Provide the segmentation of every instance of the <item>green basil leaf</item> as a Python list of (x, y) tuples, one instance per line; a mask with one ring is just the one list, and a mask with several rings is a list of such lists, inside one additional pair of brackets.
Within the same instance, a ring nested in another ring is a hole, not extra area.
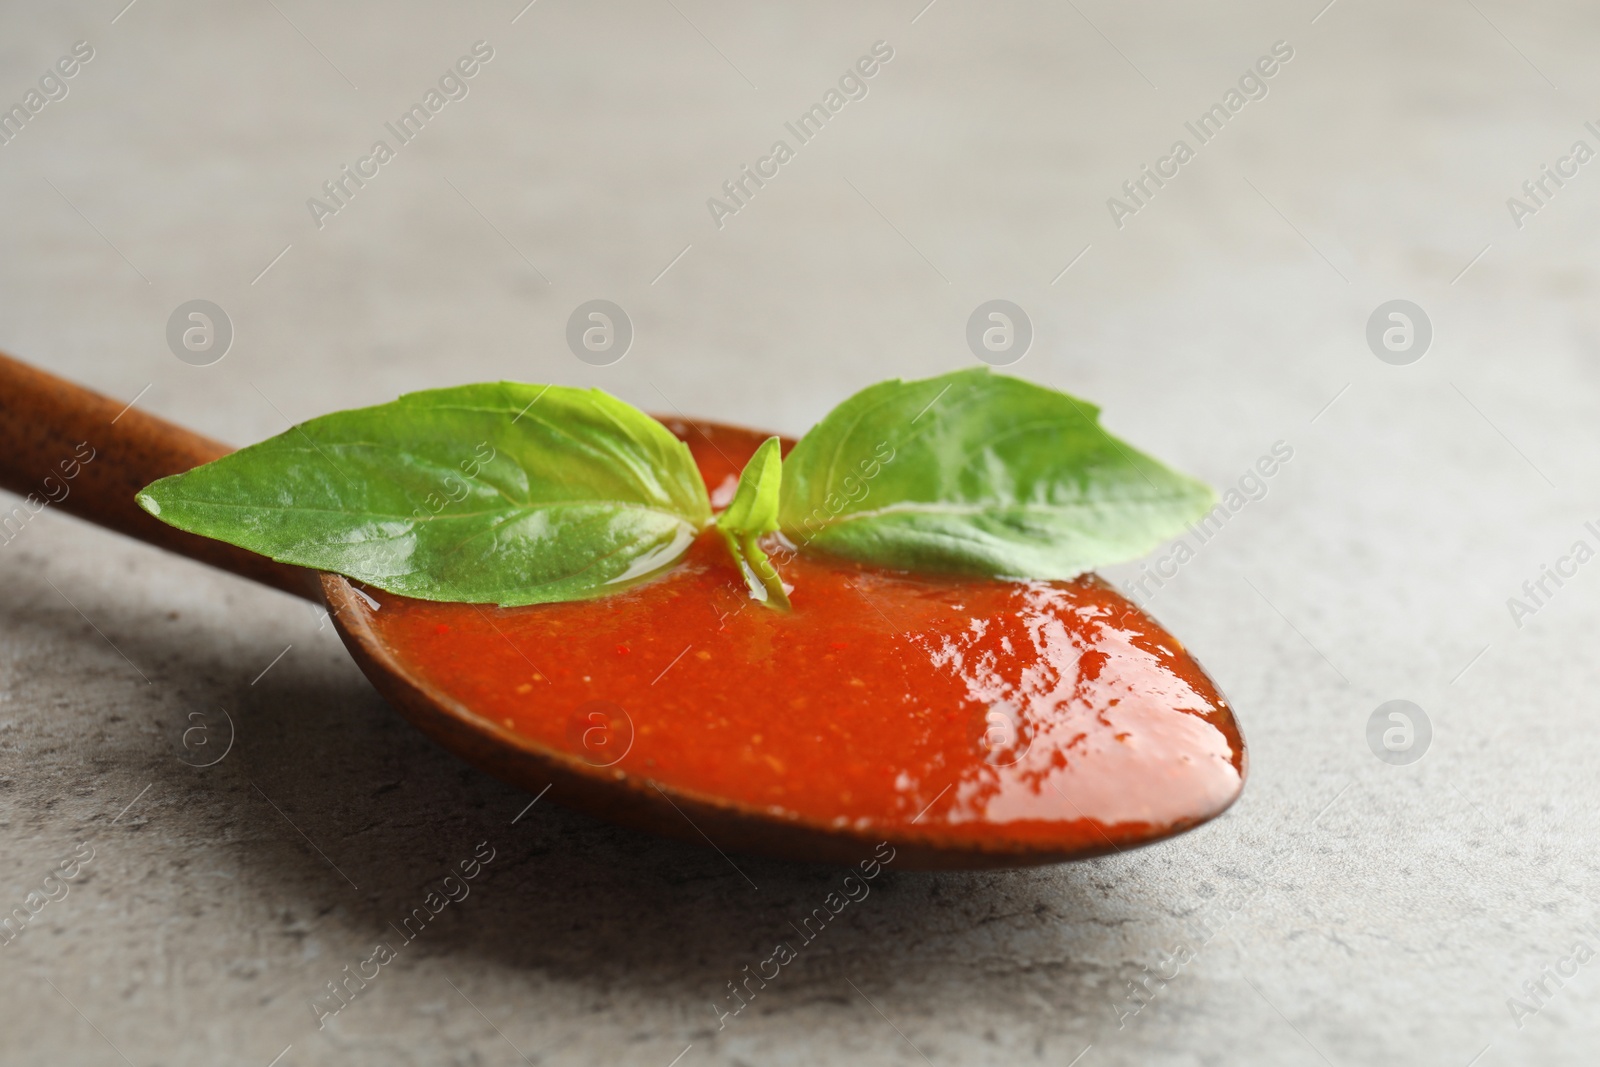
[(781, 441), (777, 436), (769, 438), (758, 447), (742, 472), (732, 500), (726, 509), (717, 516), (716, 525), (744, 574), (752, 596), (774, 607), (789, 608), (787, 594), (773, 564), (759, 544), (759, 537), (777, 531), (782, 468)]
[(764, 441), (753, 454), (742, 473), (729, 506), (717, 516), (716, 526), (725, 533), (760, 536), (777, 530), (780, 487), (782, 473), (781, 440), (775, 435)]
[(323, 416), (188, 472), (156, 481), (137, 496), (141, 507), (175, 527), (235, 544), (281, 561), (346, 575), (392, 592), (423, 599), (520, 605), (575, 600), (600, 595), (676, 561), (711, 520), (708, 493), (688, 448), (650, 416), (600, 391), (499, 382), (417, 392), (385, 404)]
[(1143, 555), (1205, 514), (1216, 497), (1207, 485), (1171, 470), (1102, 430), (1096, 406), (1053, 389), (976, 368), (919, 381), (893, 380), (869, 387), (842, 403), (801, 439), (785, 461), (780, 512), (781, 530), (795, 544), (886, 567), (1008, 578), (1066, 580), (1096, 567)]

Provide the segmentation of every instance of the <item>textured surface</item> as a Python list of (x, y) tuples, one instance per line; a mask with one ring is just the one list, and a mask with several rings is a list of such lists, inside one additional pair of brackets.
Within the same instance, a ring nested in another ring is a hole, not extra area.
[[(17, 908), (84, 841), (94, 859), (0, 951), (4, 1063), (289, 1064), (731, 1063), (1434, 1064), (1588, 1063), (1600, 1038), (1593, 642), (1600, 602), (1587, 562), (1517, 625), (1506, 601), (1581, 538), (1596, 548), (1596, 232), (1600, 178), (1588, 164), (1516, 226), (1505, 202), (1598, 121), (1600, 16), (1580, 3), (1282, 6), (972, 5), (806, 5), (762, 12), (692, 0), (592, 9), (560, 0), (463, 6), (137, 3), (0, 12), (0, 102), (10, 103), (80, 38), (96, 55), (0, 154), (0, 348), (130, 400), (225, 440), (259, 440), (293, 420), (434, 385), (502, 377), (602, 386), (635, 403), (796, 433), (867, 382), (968, 364), (967, 316), (996, 296), (1026, 308), (1036, 336), (1015, 371), (1095, 398), (1110, 430), (1227, 488), (1281, 439), (1294, 455), (1157, 591), (1150, 606), (1210, 669), (1237, 706), (1252, 747), (1252, 782), (1225, 819), (1161, 847), (1071, 867), (969, 876), (886, 873), (723, 1029), (712, 1006), (837, 884), (838, 872), (739, 860), (615, 830), (528, 798), (438, 753), (388, 711), (307, 606), (44, 511), (0, 548), (0, 904)], [(719, 230), (704, 203), (882, 38), (895, 58)], [(319, 231), (305, 204), (481, 38), (495, 58)], [(1160, 157), (1278, 39), (1295, 57), (1119, 229), (1105, 200)], [(485, 840), (494, 860), (322, 1030), (310, 1004)], [(627, 308), (637, 335), (621, 363), (595, 368), (566, 350), (568, 314), (597, 296)], [(1435, 330), (1427, 357), (1406, 367), (1379, 362), (1364, 339), (1372, 309), (1398, 297), (1424, 306)], [(221, 304), (237, 334), (225, 360), (196, 368), (168, 351), (167, 316), (191, 298)], [(1414, 700), (1433, 722), (1426, 756), (1396, 767), (1368, 749), (1368, 716), (1388, 699)], [(1172, 977), (1135, 1016), (1127, 984), (1148, 972)]]

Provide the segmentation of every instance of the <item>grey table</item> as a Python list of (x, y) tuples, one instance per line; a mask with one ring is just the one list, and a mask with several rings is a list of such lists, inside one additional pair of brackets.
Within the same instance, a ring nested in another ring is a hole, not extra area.
[[(436, 385), (501, 377), (601, 386), (640, 406), (799, 432), (856, 387), (972, 364), (965, 323), (981, 301), (1011, 299), (1028, 313), (1034, 340), (1012, 371), (1096, 399), (1112, 429), (1242, 495), (1225, 528), (1158, 584), (1136, 563), (1111, 572), (1193, 648), (1236, 703), (1253, 749), (1246, 796), (1223, 820), (1157, 848), (1073, 866), (975, 875), (889, 873), (736, 1017), (713, 1006), (840, 877), (830, 869), (742, 861), (755, 890), (713, 852), (624, 832), (507, 788), (434, 749), (385, 707), (308, 606), (44, 511), (0, 546), (0, 905), (38, 912), (0, 948), (0, 1059), (9, 1064), (1013, 1063), (1150, 1064), (1587, 1063), (1599, 1039), (1594, 631), (1598, 538), (1596, 236), (1600, 143), (1600, 13), (1577, 3), (1115, 5), (826, 4), (757, 7), (706, 3), (225, 4), (75, 0), (0, 12), (0, 104), (19, 103), (0, 149), (0, 348), (223, 439), (247, 443), (309, 416)], [(459, 861), (492, 854), (469, 888), (335, 1014), (315, 1007)], [(605, 367), (579, 361), (563, 339), (572, 310), (595, 297), (617, 302), (635, 328), (626, 358)], [(181, 361), (167, 343), (168, 317), (197, 298), (221, 307), (234, 334), (224, 359)], [(1369, 744), (1369, 721), (1390, 700), (1412, 701), (1410, 748)], [(1367, 341), (1373, 311), (1402, 298), (1428, 321), (1379, 319), (1396, 350)], [(1269, 480), (1246, 477), (1278, 441), (1293, 455)], [(893, 57), (840, 84), (880, 40)]]

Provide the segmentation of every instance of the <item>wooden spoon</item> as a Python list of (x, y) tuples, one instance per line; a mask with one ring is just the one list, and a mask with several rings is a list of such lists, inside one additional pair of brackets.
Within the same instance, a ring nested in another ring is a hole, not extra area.
[[(974, 755), (964, 776), (904, 786), (921, 811), (881, 820), (859, 817), (860, 799), (841, 789), (834, 817), (823, 817), (831, 798), (802, 777), (789, 795), (811, 800), (775, 803), (726, 782), (724, 760), (701, 761), (699, 776), (653, 772), (654, 758), (606, 761), (499, 714), (471, 675), (452, 678), (409, 655), (395, 635), (410, 623), (473, 616), (450, 605), (424, 605), (177, 530), (141, 511), (133, 497), (147, 483), (221, 457), (229, 447), (0, 355), (0, 486), (114, 530), (304, 598), (325, 603), (347, 648), (373, 685), (403, 715), (440, 746), (507, 782), (613, 821), (724, 850), (848, 864), (874, 854), (900, 868), (1011, 867), (1104, 855), (1170, 837), (1221, 814), (1239, 794), (1246, 772), (1244, 743), (1224, 698), (1173, 637), (1093, 575), (1074, 583), (938, 583), (797, 557), (796, 566), (812, 568), (796, 588), (819, 591), (829, 583), (862, 595), (811, 617), (855, 642), (898, 640), (895, 653), (932, 647), (949, 677), (973, 690), (991, 676), (960, 672), (962, 633), (929, 622), (984, 598), (1009, 597), (1050, 602), (1033, 620), (1094, 635), (1093, 642), (1060, 643), (1072, 658), (1053, 667), (1065, 688), (1043, 716), (1021, 709), (1023, 737), (1001, 739), (1001, 759)], [(811, 756), (878, 772), (911, 760), (912, 740), (904, 731), (871, 733), (873, 717), (912, 716), (905, 722), (929, 737), (959, 720), (1005, 728), (1009, 705), (943, 691), (911, 694), (889, 687), (851, 726), (844, 692), (837, 707), (770, 713), (771, 734), (816, 725), (819, 744), (794, 744), (783, 753), (791, 762)], [(521, 624), (524, 640), (549, 639), (557, 622), (570, 618), (577, 634), (628, 611), (645, 631), (669, 618), (652, 605), (618, 594), (600, 601), (522, 609), (472, 608), (499, 636)], [(713, 451), (734, 471), (761, 436), (740, 429), (665, 421), (692, 445), (713, 489), (722, 473)], [(671, 705), (671, 688), (655, 690), (666, 712), (635, 706), (640, 732), (672, 733), (681, 751), (699, 706)], [(892, 632), (875, 596), (891, 596), (925, 623), (914, 635)], [(579, 681), (532, 675), (550, 688), (527, 699), (534, 704), (573, 700)], [(707, 570), (693, 551), (681, 580), (690, 582)], [(1020, 619), (1023, 609), (989, 609), (996, 625)], [(738, 625), (776, 625), (762, 608)], [(695, 728), (716, 732), (714, 713)], [(834, 751), (820, 731), (835, 730)], [(835, 659), (825, 651), (803, 662)], [(739, 758), (756, 759), (747, 743)]]

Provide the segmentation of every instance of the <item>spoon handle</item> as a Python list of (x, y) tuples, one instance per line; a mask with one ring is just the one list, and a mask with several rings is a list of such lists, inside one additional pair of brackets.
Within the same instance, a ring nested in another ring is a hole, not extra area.
[(134, 406), (79, 387), (0, 353), (0, 487), (24, 497), (9, 510), (0, 502), (0, 548), (19, 536), (36, 512), (52, 506), (102, 526), (233, 573), (320, 602), (322, 589), (316, 572), (278, 562), (234, 546), (183, 532), (158, 521), (137, 506), (134, 494), (155, 479), (187, 470), (232, 451), (230, 447), (148, 414)]

